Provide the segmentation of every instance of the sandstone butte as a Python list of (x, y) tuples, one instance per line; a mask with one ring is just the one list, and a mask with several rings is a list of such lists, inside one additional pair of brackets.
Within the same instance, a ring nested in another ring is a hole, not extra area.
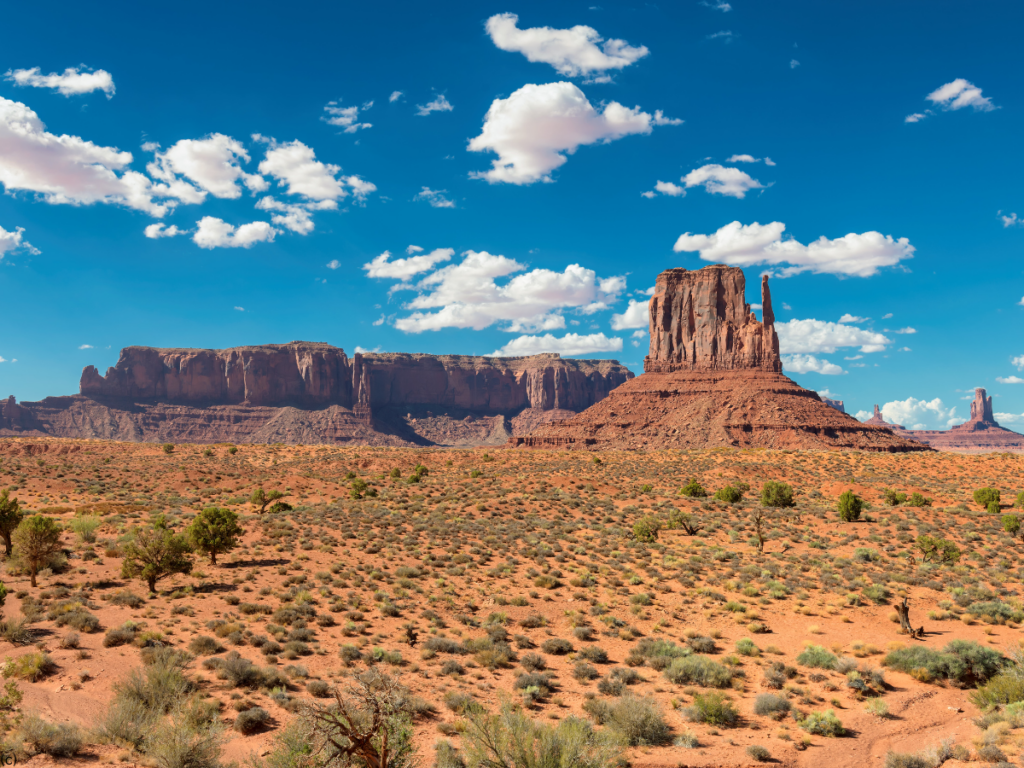
[(1000, 426), (994, 418), (991, 399), (984, 388), (975, 388), (975, 399), (971, 403), (969, 420), (948, 430), (915, 430), (887, 422), (882, 417), (878, 405), (874, 405), (874, 415), (863, 423), (888, 427), (897, 435), (924, 443), (938, 450), (964, 453), (1003, 452), (1024, 452), (1024, 436)]
[(783, 374), (767, 276), (762, 278), (762, 322), (758, 321), (745, 300), (745, 278), (741, 269), (717, 264), (694, 271), (673, 268), (659, 274), (650, 304), (650, 346), (642, 375), (621, 385), (606, 398), (573, 417), (544, 424), (525, 436), (512, 436), (508, 446), (526, 448), (631, 449), (754, 447), (789, 449), (852, 449), (893, 452), (929, 450), (926, 445), (901, 437), (886, 427), (862, 424), (853, 417), (825, 404), (815, 392), (802, 388)]
[(101, 376), (93, 365), (82, 370), (79, 395), (46, 398), (38, 402), (1, 401), (0, 436), (48, 436), (136, 441), (404, 445), (502, 445), (510, 435), (522, 434), (549, 419), (567, 417), (592, 405), (635, 375), (614, 360), (563, 360), (556, 354), (509, 358), (407, 354), (356, 354), (349, 358), (342, 349), (323, 343), (293, 342), (288, 344), (251, 346), (220, 350), (129, 347), (122, 350), (117, 364)]

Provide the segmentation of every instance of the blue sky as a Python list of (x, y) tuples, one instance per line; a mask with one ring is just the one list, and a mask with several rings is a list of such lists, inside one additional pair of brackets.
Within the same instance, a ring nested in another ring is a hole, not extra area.
[(721, 261), (746, 268), (751, 303), (756, 303), (759, 273), (770, 270), (787, 373), (801, 384), (845, 400), (852, 413), (886, 403), (886, 416), (910, 426), (944, 427), (967, 417), (971, 387), (986, 386), (1005, 425), (1024, 428), (1024, 275), (1021, 48), (1018, 37), (1024, 11), (1018, 3), (710, 2), (655, 5), (543, 3), (248, 4), (177, 3), (170, 9), (109, 2), (102, 13), (80, 4), (18, 5), (4, 11), (8, 34), (0, 63), (0, 252), (0, 393), (26, 400), (75, 392), (83, 365), (112, 366), (122, 346), (221, 347), (302, 339), (370, 350), (476, 354), (552, 351), (621, 360), (639, 374), (646, 349), (645, 295), (662, 269)]

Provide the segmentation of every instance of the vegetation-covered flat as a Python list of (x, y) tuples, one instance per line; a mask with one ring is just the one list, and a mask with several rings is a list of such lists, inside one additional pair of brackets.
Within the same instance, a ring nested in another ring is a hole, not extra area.
[[(740, 450), (578, 453), (279, 446), (175, 446), (59, 440), (0, 440), (0, 536), (12, 545), (1, 575), (7, 591), (2, 624), (4, 743), (33, 764), (70, 756), (166, 766), (253, 760), (274, 768), (323, 764), (325, 755), (304, 752), (349, 728), (330, 707), (336, 691), (355, 712), (377, 705), (394, 765), (415, 756), (423, 766), (489, 765), (488, 748), (514, 732), (536, 748), (571, 748), (575, 765), (612, 765), (621, 755), (637, 766), (747, 765), (772, 760), (791, 766), (936, 765), (946, 759), (1019, 760), (1024, 710), (1024, 669), (1017, 658), (1023, 613), (1019, 493), (1024, 487), (1020, 456)], [(911, 635), (902, 630), (898, 612), (907, 606)]]

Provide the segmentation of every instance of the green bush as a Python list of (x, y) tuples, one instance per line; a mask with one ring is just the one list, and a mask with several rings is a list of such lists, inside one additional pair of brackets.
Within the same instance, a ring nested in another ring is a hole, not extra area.
[(694, 478), (691, 478), (687, 484), (681, 488), (679, 493), (682, 495), (693, 498), (702, 498), (708, 496), (702, 485)]
[(641, 542), (650, 543), (656, 541), (661, 527), (660, 521), (654, 517), (649, 515), (641, 518), (634, 523), (633, 528), (633, 533), (634, 539)]
[(805, 718), (798, 722), (801, 728), (811, 734), (829, 737), (838, 737), (844, 735), (845, 731), (840, 721), (832, 709), (821, 712), (812, 712)]
[(1020, 508), (1024, 508), (1024, 491), (1020, 491), (1017, 495), (1014, 504), (1015, 507)]
[(863, 509), (863, 500), (855, 494), (851, 490), (847, 490), (840, 495), (838, 502), (838, 510), (840, 519), (844, 522), (853, 522), (859, 520)]
[(967, 613), (984, 618), (992, 623), (1004, 624), (1008, 622), (1024, 622), (1024, 611), (1002, 601), (983, 601), (970, 604), (966, 609)]
[(898, 753), (890, 751), (885, 756), (884, 768), (935, 768), (935, 762), (928, 758), (918, 755), (903, 753)]
[(782, 508), (794, 506), (793, 495), (793, 490), (791, 486), (785, 483), (771, 480), (766, 480), (762, 487), (760, 495), (760, 502), (763, 506), (777, 508)]
[(238, 524), (238, 515), (228, 509), (214, 506), (205, 508), (197, 514), (185, 532), (193, 547), (209, 556), (211, 565), (216, 565), (216, 559), (219, 554), (227, 553), (237, 546), (243, 530)]
[(981, 709), (999, 705), (1006, 705), (1024, 701), (1024, 678), (1018, 674), (1008, 673), (1001, 673), (994, 676), (972, 693), (971, 698), (972, 702)]
[(670, 730), (659, 705), (653, 697), (642, 697), (626, 695), (610, 706), (605, 718), (606, 726), (621, 736), (628, 746), (644, 746), (665, 744), (669, 739)]
[(862, 592), (865, 596), (877, 604), (884, 604), (891, 598), (891, 592), (887, 587), (878, 584), (874, 584), (863, 589)]
[(991, 503), (994, 502), (998, 505), (1000, 501), (1000, 490), (988, 487), (984, 487), (975, 490), (973, 493), (973, 499), (981, 508), (988, 509)]
[(759, 656), (761, 652), (757, 645), (750, 638), (743, 638), (736, 642), (736, 650), (740, 655), (749, 656)]
[(1019, 517), (1015, 515), (1006, 515), (1002, 517), (1002, 524), (1004, 531), (1012, 536), (1016, 536), (1020, 530), (1021, 526)]
[(767, 762), (771, 761), (771, 754), (769, 750), (763, 746), (759, 745), (751, 745), (746, 748), (746, 754), (753, 759), (759, 762)]
[(892, 651), (883, 660), (883, 665), (909, 674), (925, 682), (943, 678), (960, 684), (982, 684), (999, 672), (1004, 662), (1004, 657), (996, 651), (980, 645), (973, 641), (953, 640), (941, 652), (922, 646), (913, 646)]
[(695, 694), (692, 705), (683, 712), (690, 721), (722, 726), (733, 726), (739, 719), (739, 712), (735, 707), (723, 694), (716, 692), (705, 694)]
[(886, 504), (890, 506), (897, 506), (907, 501), (907, 495), (904, 493), (898, 492), (892, 489), (885, 488), (887, 489), (883, 489), (883, 497)]
[(764, 693), (757, 696), (755, 700), (754, 711), (755, 715), (772, 717), (776, 719), (780, 719), (791, 711), (791, 705), (788, 699), (780, 695), (769, 693)]
[(30, 714), (22, 721), (18, 734), (26, 741), (33, 744), (37, 751), (54, 757), (63, 758), (75, 756), (80, 750), (84, 741), (84, 737), (81, 731), (76, 725), (68, 723), (55, 724), (43, 720), (36, 714)]
[(673, 683), (678, 685), (693, 684), (711, 688), (724, 688), (730, 685), (733, 675), (732, 671), (726, 667), (704, 656), (698, 655), (675, 658), (664, 671), (665, 677)]
[(731, 485), (726, 485), (718, 490), (714, 495), (714, 499), (728, 503), (736, 503), (743, 499), (743, 492), (737, 488)]
[(941, 564), (956, 564), (960, 559), (961, 553), (957, 545), (951, 541), (922, 534), (917, 538), (917, 548), (922, 552), (924, 560)]
[(911, 494), (910, 498), (907, 502), (908, 506), (924, 508), (922, 507), (930, 507), (933, 502), (917, 492)]
[(168, 443), (162, 444), (162, 449), (165, 454), (169, 454), (173, 453), (175, 449), (175, 445)]
[(268, 724), (271, 719), (269, 712), (261, 707), (256, 706), (238, 713), (233, 728), (240, 733), (244, 735), (249, 735), (259, 730)]
[(7, 659), (2, 671), (4, 679), (19, 678), (34, 682), (53, 673), (58, 668), (46, 651), (36, 651), (21, 656), (13, 660)]
[(71, 520), (68, 527), (79, 536), (82, 542), (87, 543), (94, 543), (96, 539), (95, 531), (102, 525), (102, 521), (97, 515), (89, 514), (80, 514)]
[(170, 722), (159, 728), (154, 732), (147, 743), (146, 754), (160, 768), (220, 768), (220, 736), (217, 730), (211, 729), (190, 727), (183, 723)]
[(834, 669), (838, 660), (836, 656), (821, 646), (809, 645), (797, 656), (797, 663), (803, 666), (828, 670)]

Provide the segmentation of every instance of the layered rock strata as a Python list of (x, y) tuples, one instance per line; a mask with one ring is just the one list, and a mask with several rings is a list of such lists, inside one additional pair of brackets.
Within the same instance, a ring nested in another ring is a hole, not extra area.
[(924, 445), (897, 436), (889, 429), (864, 424), (824, 403), (815, 392), (802, 388), (783, 374), (767, 276), (761, 280), (762, 321), (758, 321), (745, 300), (745, 277), (739, 268), (714, 265), (695, 271), (672, 269), (659, 274), (650, 306), (650, 349), (644, 365), (644, 374), (612, 391), (608, 397), (574, 417), (541, 426), (525, 436), (513, 436), (509, 448), (637, 449), (739, 447), (856, 449), (879, 451), (905, 451), (928, 450)]
[(447, 445), (501, 445), (516, 431), (588, 408), (634, 375), (615, 361), (564, 360), (555, 354), (505, 358), (411, 354), (355, 354), (351, 359), (339, 348), (320, 343), (294, 342), (218, 350), (129, 347), (122, 350), (118, 363), (101, 376), (92, 365), (83, 370), (79, 396), (47, 398), (40, 402), (16, 404), (12, 397), (3, 407), (0, 434), (48, 434), (53, 436), (148, 441), (217, 442), (360, 443), (380, 445), (438, 444)]

